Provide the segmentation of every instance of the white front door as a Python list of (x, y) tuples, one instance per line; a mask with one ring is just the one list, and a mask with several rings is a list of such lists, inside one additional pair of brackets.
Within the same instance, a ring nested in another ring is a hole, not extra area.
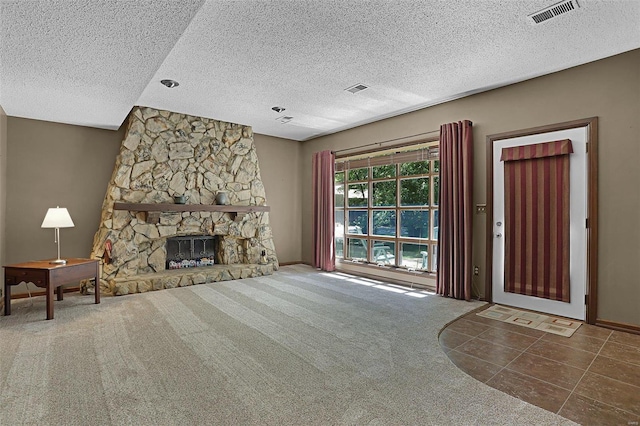
[[(585, 320), (585, 302), (587, 271), (587, 231), (586, 227), (587, 209), (587, 160), (586, 147), (588, 136), (587, 127), (576, 128), (494, 141), (492, 154), (493, 160), (493, 245), (492, 285), (493, 302), (581, 320)], [(504, 288), (505, 240), (504, 235), (505, 226), (504, 171), (504, 162), (500, 161), (502, 148), (546, 142), (570, 138), (575, 153), (570, 154), (570, 258), (569, 266), (570, 272), (570, 303), (506, 292)]]

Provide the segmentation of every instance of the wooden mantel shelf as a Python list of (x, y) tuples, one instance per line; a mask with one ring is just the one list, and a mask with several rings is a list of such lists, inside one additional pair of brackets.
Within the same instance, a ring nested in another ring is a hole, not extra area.
[(114, 205), (114, 210), (124, 210), (129, 211), (142, 212), (146, 214), (146, 221), (149, 223), (158, 223), (159, 219), (160, 213), (165, 212), (217, 212), (236, 213), (236, 220), (241, 220), (247, 213), (262, 212), (270, 212), (270, 206), (261, 206), (217, 205), (195, 204), (152, 203), (126, 203), (116, 202)]
[(250, 206), (228, 205), (185, 204), (161, 203), (124, 203), (116, 202), (114, 205), (114, 210), (143, 211), (152, 212), (150, 211), (167, 212), (230, 212), (241, 213), (270, 212), (270, 206)]

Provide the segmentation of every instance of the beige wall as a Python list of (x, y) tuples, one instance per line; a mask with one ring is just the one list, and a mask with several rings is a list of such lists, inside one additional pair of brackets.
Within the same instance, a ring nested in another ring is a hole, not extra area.
[(297, 262), (301, 261), (301, 232), (302, 222), (300, 201), (302, 196), (299, 175), (299, 169), (301, 145), (296, 141), (277, 138), (258, 134), (254, 134), (254, 141), (260, 165), (262, 182), (265, 188), (267, 203), (272, 208), (269, 217), (273, 233), (274, 243), (279, 262), (284, 263)]
[[(53, 230), (40, 227), (48, 208), (58, 206), (67, 207), (76, 227), (60, 230), (61, 257), (89, 257), (94, 235), (98, 228), (102, 204), (107, 186), (123, 136), (123, 131), (112, 131), (33, 120), (8, 117), (7, 175), (6, 244), (7, 252), (6, 263), (14, 263), (37, 259), (56, 258), (56, 249)], [(15, 288), (15, 294), (26, 291), (25, 284)], [(32, 291), (36, 288), (30, 285)]]
[[(637, 225), (640, 209), (640, 133), (638, 127), (640, 112), (640, 49), (630, 52), (546, 76), (461, 99), (328, 136), (305, 142), (302, 151), (302, 215), (303, 261), (311, 262), (311, 204), (310, 191), (303, 190), (311, 187), (311, 156), (313, 152), (328, 149), (339, 149), (406, 136), (438, 129), (440, 124), (466, 119), (474, 122), (474, 203), (486, 203), (486, 135), (595, 116), (599, 116), (599, 210), (600, 216), (599, 229), (598, 318), (632, 324), (640, 326), (640, 229)], [(475, 284), (484, 293), (485, 243), (485, 215), (476, 215), (474, 219), (474, 264), (480, 266), (481, 272)]]
[[(0, 266), (6, 264), (6, 246), (5, 242), (6, 228), (5, 224), (6, 198), (6, 164), (7, 132), (7, 117), (2, 107), (0, 105)], [(0, 306), (4, 306), (4, 301), (3, 297), (4, 286), (0, 284)], [(4, 268), (0, 273), (0, 282), (4, 283)]]
[[(61, 256), (66, 257), (86, 257), (90, 255), (94, 235), (98, 228), (102, 204), (124, 133), (124, 125), (119, 131), (113, 131), (10, 117), (5, 127), (0, 121), (0, 132), (6, 127), (8, 144), (7, 189), (7, 209), (0, 209), (0, 221), (6, 213), (7, 228), (6, 237), (1, 239), (7, 246), (5, 264), (55, 257), (56, 249), (53, 238), (53, 230), (39, 228), (48, 208), (57, 205), (68, 208), (75, 224), (75, 228), (61, 229)], [(300, 146), (298, 142), (255, 134), (255, 141), (268, 203), (272, 208), (270, 215), (279, 262), (295, 262), (301, 259), (301, 228), (299, 171), (298, 167)], [(15, 294), (27, 292), (24, 283), (13, 290)], [(3, 180), (0, 175), (0, 192)]]

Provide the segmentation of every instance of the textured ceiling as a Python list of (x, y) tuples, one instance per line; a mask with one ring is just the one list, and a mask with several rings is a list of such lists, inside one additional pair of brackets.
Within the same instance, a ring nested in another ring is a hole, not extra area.
[[(290, 1), (103, 0), (0, 0), (0, 104), (8, 115), (111, 129), (119, 128), (135, 104), (250, 125), (259, 133), (302, 141), (471, 94), (579, 65), (640, 47), (640, 0), (578, 0), (579, 9), (535, 25), (526, 16), (553, 4), (555, 0), (424, 0), (420, 1), (308, 0)], [(343, 90), (360, 82), (370, 88), (355, 94)], [(167, 78), (177, 80), (181, 85), (170, 90), (158, 82)], [(270, 110), (273, 105), (287, 108), (282, 114)], [(294, 117), (287, 124), (278, 121), (281, 116)]]

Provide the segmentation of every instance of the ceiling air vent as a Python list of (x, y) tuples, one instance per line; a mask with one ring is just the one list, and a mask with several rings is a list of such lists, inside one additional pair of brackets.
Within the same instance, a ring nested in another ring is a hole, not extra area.
[(291, 116), (282, 116), (275, 119), (278, 121), (282, 124), (285, 124), (291, 121), (294, 118)]
[(528, 16), (533, 22), (533, 23), (538, 24), (563, 14), (576, 10), (579, 6), (577, 0), (567, 0), (553, 5), (546, 8), (542, 10), (532, 14)]
[(364, 90), (368, 88), (369, 87), (363, 84), (357, 84), (355, 85), (350, 87), (344, 90), (354, 94)]

